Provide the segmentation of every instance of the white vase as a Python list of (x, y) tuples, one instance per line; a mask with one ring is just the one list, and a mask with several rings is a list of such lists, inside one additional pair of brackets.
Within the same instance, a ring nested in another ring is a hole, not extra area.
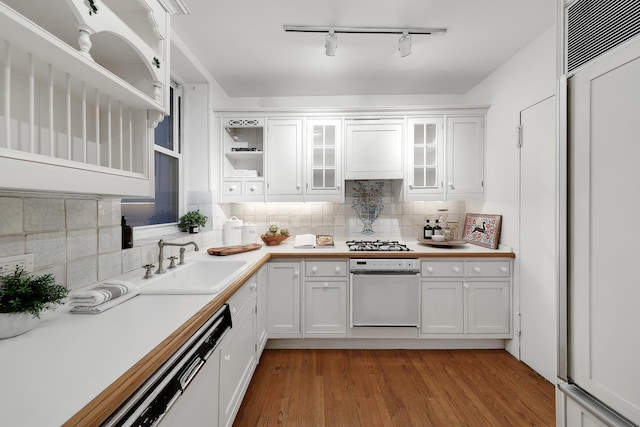
[(23, 334), (29, 331), (35, 327), (39, 319), (28, 313), (0, 313), (0, 339), (9, 338)]

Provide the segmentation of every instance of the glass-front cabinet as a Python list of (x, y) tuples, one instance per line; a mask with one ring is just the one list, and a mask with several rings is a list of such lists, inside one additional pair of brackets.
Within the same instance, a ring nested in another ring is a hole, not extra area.
[(443, 193), (444, 158), (443, 139), (443, 117), (421, 117), (419, 118), (409, 118), (408, 123), (408, 145), (407, 150), (408, 154), (407, 171), (407, 200), (413, 200), (412, 196), (416, 196), (416, 201), (421, 195)]
[(342, 119), (308, 119), (306, 123), (307, 135), (307, 163), (306, 200), (318, 200), (327, 201), (332, 200), (341, 201), (343, 192), (341, 160), (342, 140)]

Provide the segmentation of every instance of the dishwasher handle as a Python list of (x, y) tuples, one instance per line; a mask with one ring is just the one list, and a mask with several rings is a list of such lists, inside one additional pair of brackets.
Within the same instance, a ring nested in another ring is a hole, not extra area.
[(182, 374), (179, 378), (179, 383), (182, 391), (184, 391), (189, 384), (197, 374), (202, 367), (206, 361), (199, 356), (196, 356), (188, 365)]

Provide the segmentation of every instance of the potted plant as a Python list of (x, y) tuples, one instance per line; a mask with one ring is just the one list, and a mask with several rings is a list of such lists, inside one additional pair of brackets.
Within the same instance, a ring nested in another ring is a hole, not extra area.
[(199, 227), (204, 227), (208, 219), (208, 217), (200, 213), (198, 209), (197, 211), (190, 211), (185, 214), (180, 218), (178, 226), (180, 231), (192, 233), (196, 233), (199, 231)]
[(0, 339), (19, 335), (34, 328), (43, 311), (52, 310), (58, 305), (62, 304), (69, 291), (63, 286), (56, 284), (53, 275), (49, 274), (41, 276), (30, 276), (19, 266), (13, 273), (0, 277)]

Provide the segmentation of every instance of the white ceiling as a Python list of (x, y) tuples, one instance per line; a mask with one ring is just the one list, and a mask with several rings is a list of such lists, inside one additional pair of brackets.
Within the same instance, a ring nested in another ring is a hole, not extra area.
[[(192, 14), (174, 16), (171, 21), (174, 31), (228, 94), (234, 97), (275, 97), (282, 96), (464, 94), (530, 42), (554, 24), (556, 0), (211, 0), (185, 0)], [(412, 35), (412, 54), (401, 59), (398, 50), (398, 35), (338, 34), (338, 48), (334, 58), (324, 54), (324, 33), (290, 33), (283, 30), (285, 24), (292, 25), (447, 28), (445, 36)]]

